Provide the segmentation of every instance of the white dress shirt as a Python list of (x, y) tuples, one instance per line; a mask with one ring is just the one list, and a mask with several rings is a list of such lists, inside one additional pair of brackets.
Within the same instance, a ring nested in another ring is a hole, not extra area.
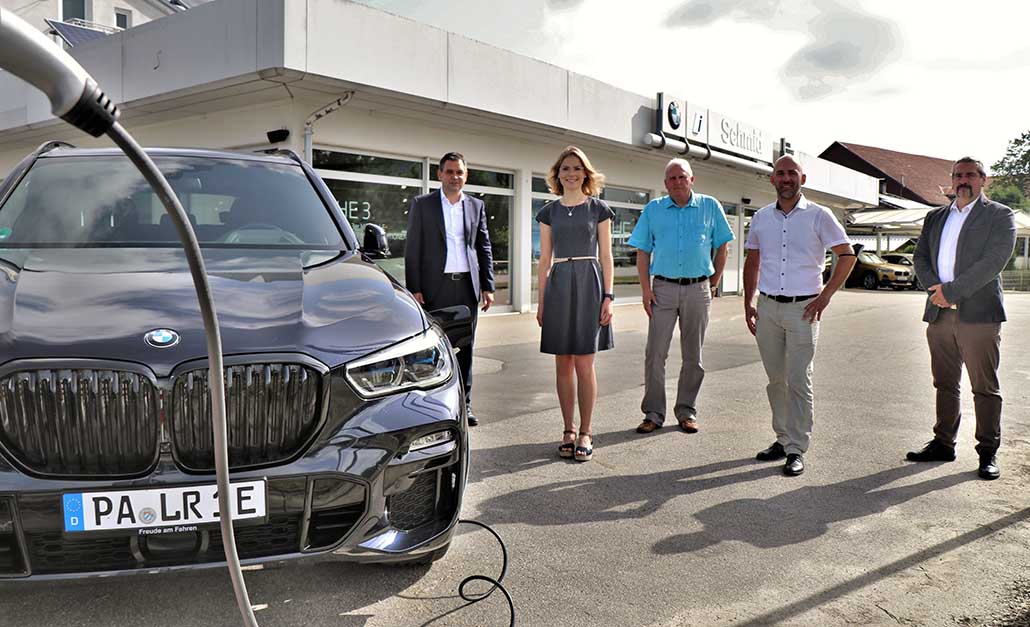
[(946, 221), (943, 228), (937, 258), (938, 277), (942, 283), (952, 282), (955, 277), (955, 266), (957, 251), (957, 246), (961, 230), (973, 207), (980, 198), (978, 197), (968, 204), (961, 208), (957, 207), (957, 199), (951, 204)]
[(815, 295), (821, 292), (826, 250), (838, 245), (851, 243), (843, 227), (830, 210), (809, 201), (802, 195), (793, 209), (786, 215), (773, 203), (762, 208), (753, 216), (745, 247), (760, 255), (758, 291), (771, 295), (796, 296)]
[(464, 219), (464, 206), (466, 198), (464, 194), (460, 193), (458, 201), (452, 205), (441, 188), (440, 194), (446, 233), (446, 243), (447, 253), (444, 272), (449, 273), (458, 273), (470, 271), (466, 250), (466, 239)]

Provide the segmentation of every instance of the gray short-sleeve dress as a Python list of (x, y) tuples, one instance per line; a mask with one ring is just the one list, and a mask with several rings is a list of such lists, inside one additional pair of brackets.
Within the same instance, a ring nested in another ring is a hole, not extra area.
[(614, 217), (614, 213), (607, 204), (591, 196), (583, 204), (569, 208), (555, 200), (542, 207), (536, 217), (537, 222), (551, 226), (553, 259), (572, 257), (593, 257), (589, 259), (566, 261), (553, 264), (545, 288), (540, 352), (559, 355), (581, 355), (614, 348), (611, 325), (602, 326), (599, 322), (603, 287), (603, 273), (598, 259), (597, 224)]

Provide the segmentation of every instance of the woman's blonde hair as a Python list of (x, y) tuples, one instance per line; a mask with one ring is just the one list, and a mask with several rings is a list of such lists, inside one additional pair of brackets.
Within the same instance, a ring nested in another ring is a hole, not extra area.
[(548, 172), (547, 181), (551, 192), (557, 195), (562, 195), (564, 190), (559, 178), (560, 167), (565, 158), (573, 156), (579, 159), (583, 166), (585, 172), (582, 190), (587, 196), (595, 196), (599, 195), (604, 186), (605, 176), (594, 168), (585, 153), (579, 148), (575, 146), (567, 146), (560, 154)]

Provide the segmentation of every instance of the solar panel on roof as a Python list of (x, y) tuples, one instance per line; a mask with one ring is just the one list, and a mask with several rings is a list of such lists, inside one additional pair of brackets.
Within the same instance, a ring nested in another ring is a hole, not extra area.
[(73, 47), (81, 43), (105, 37), (107, 33), (89, 28), (70, 24), (56, 20), (46, 19), (46, 23), (69, 45)]

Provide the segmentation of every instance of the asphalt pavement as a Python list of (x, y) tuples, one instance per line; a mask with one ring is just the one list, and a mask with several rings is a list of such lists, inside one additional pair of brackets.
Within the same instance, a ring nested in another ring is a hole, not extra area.
[[(686, 435), (672, 423), (648, 436), (637, 435), (647, 320), (637, 303), (615, 307), (615, 350), (599, 354), (594, 461), (579, 464), (556, 457), (562, 426), (554, 389), (553, 359), (538, 352), (539, 332), (532, 314), (483, 317), (478, 336), (474, 405), (482, 425), (472, 430), (473, 464), (463, 515), (492, 525), (504, 538), (511, 558), (506, 584), (515, 599), (519, 626), (611, 625), (623, 626), (894, 625), (992, 627), (1030, 625), (1030, 360), (1030, 294), (1008, 294), (1002, 344), (1003, 442), (1000, 481), (977, 479), (972, 402), (967, 384), (957, 462), (913, 465), (903, 455), (931, 438), (933, 399), (920, 293), (846, 291), (837, 295), (824, 315), (815, 366), (816, 425), (804, 475), (783, 477), (780, 462), (758, 463), (753, 455), (773, 441), (761, 361), (744, 324), (740, 297), (721, 297), (714, 302), (704, 356), (707, 373), (699, 402), (700, 433)], [(247, 572), (247, 582), (261, 625), (396, 627), (412, 625), (507, 625), (507, 609), (499, 595), (465, 609), (456, 591), (460, 580), (472, 574), (496, 575), (502, 561), (495, 541), (484, 531), (463, 527), (445, 559), (425, 567), (358, 566), (334, 561), (302, 562)], [(227, 573), (216, 570), (52, 583), (0, 584), (0, 625), (240, 625)], [(675, 378), (680, 356), (675, 337), (667, 372)]]

